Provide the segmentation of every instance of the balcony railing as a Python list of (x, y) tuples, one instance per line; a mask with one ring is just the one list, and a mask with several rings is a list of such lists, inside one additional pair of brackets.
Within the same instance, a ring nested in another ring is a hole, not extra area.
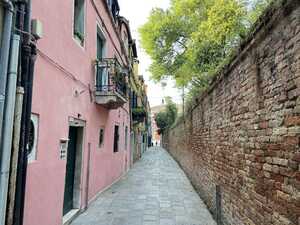
[(134, 107), (136, 108), (132, 108), (132, 118), (134, 123), (140, 123), (145, 122), (145, 117), (146, 119), (147, 114), (146, 110), (142, 107)]
[(126, 74), (122, 71), (124, 71), (119, 63), (116, 59), (112, 58), (106, 58), (100, 60), (96, 62), (95, 67), (95, 95), (96, 103), (104, 106), (111, 109), (115, 109), (124, 105), (127, 101), (127, 89)]
[(116, 82), (116, 83), (109, 85), (98, 85), (96, 84), (95, 88), (97, 93), (97, 91), (100, 92), (116, 92), (125, 97), (127, 97), (127, 86), (125, 82), (124, 83), (120, 82)]

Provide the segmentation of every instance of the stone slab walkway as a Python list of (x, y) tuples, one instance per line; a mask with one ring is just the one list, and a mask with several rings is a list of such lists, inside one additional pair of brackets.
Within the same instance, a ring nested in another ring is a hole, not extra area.
[(147, 151), (141, 160), (135, 164), (131, 171), (122, 179), (105, 192), (94, 202), (90, 206), (87, 211), (82, 214), (73, 221), (71, 225), (216, 225), (216, 224), (208, 210), (191, 185), (184, 173), (177, 164), (166, 151), (158, 147), (154, 147)]

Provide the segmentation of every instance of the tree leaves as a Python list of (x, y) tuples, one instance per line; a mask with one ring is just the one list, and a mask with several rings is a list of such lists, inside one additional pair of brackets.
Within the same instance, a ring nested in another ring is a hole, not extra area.
[(160, 130), (161, 134), (162, 133), (167, 129), (173, 125), (177, 117), (178, 110), (176, 105), (170, 98), (166, 98), (166, 100), (167, 104), (165, 109), (155, 115), (155, 120), (157, 125)]
[(141, 43), (146, 52), (151, 58), (153, 62), (150, 68), (150, 71), (154, 80), (158, 81), (167, 77), (173, 78), (176, 82), (178, 86), (186, 86), (196, 84), (201, 86), (201, 84), (205, 85), (209, 82), (210, 76), (223, 61), (230, 56), (232, 51), (246, 34), (250, 24), (257, 18), (260, 13), (271, 0), (172, 0), (169, 10), (164, 10), (157, 8), (152, 11), (147, 23), (142, 26), (139, 30), (141, 37)]

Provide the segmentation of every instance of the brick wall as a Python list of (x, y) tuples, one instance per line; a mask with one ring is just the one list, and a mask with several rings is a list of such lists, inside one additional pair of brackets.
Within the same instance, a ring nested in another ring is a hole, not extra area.
[(243, 44), (239, 52), (234, 59), (213, 82), (210, 89), (199, 97), (183, 121), (180, 122), (163, 137), (163, 145), (179, 163), (188, 175), (194, 186), (216, 217), (216, 186), (219, 185), (221, 190), (221, 216), (223, 224), (230, 225), (300, 225), (300, 86), (300, 0), (286, 0), (270, 10), (256, 26), (252, 36)]

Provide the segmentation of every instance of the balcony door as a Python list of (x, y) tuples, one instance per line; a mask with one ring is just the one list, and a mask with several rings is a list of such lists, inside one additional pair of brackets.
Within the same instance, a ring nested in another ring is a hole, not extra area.
[[(108, 89), (109, 82), (108, 75), (108, 69), (106, 68), (99, 68), (99, 67), (97, 68), (96, 87), (98, 91), (104, 91)], [(103, 33), (99, 27), (97, 27), (97, 58), (100, 62), (104, 57), (105, 59), (105, 49), (106, 41)]]

